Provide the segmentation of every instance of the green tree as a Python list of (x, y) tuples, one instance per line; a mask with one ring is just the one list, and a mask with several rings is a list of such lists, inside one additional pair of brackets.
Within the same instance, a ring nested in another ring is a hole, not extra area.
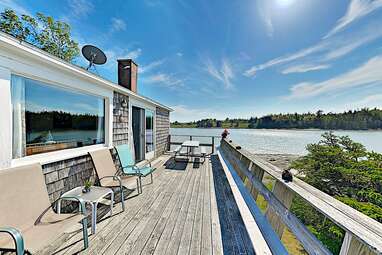
[(78, 43), (71, 39), (70, 27), (67, 23), (60, 21), (56, 21), (51, 17), (38, 12), (35, 18), (28, 15), (24, 15), (18, 16), (12, 9), (5, 9), (0, 15), (0, 31), (4, 32), (13, 36), (21, 41), (25, 41), (41, 49), (62, 59), (70, 62), (76, 57), (78, 56), (79, 52)]
[[(382, 154), (366, 151), (365, 147), (361, 144), (353, 141), (347, 136), (337, 136), (330, 132), (322, 134), (322, 140), (316, 144), (310, 144), (307, 146), (308, 154), (293, 162), (291, 167), (299, 170), (303, 177), (301, 177), (304, 181), (325, 192), (348, 205), (376, 220), (382, 223)], [(323, 215), (312, 216), (312, 211), (301, 199), (293, 202), (292, 210), (309, 228), (321, 241), (329, 247), (332, 252), (336, 254), (339, 252), (341, 243), (343, 236), (343, 231), (330, 222), (326, 221)]]

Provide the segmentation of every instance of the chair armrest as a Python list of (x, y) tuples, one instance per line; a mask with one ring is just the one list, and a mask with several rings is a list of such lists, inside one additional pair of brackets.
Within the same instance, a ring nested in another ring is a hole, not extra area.
[(151, 163), (152, 162), (146, 159), (145, 159), (140, 162), (138, 163), (145, 162), (147, 163), (143, 164), (143, 166), (149, 165), (149, 167), (152, 167)]
[(0, 227), (0, 233), (5, 233), (10, 235), (14, 241), (17, 255), (24, 255), (24, 243), (23, 238), (20, 232), (16, 229), (12, 227)]
[[(140, 174), (140, 170), (139, 167), (138, 167), (135, 165), (128, 165), (123, 167), (122, 168), (122, 169), (129, 168), (133, 168), (131, 169), (135, 170), (136, 174)], [(135, 174), (124, 173), (123, 174), (129, 175), (133, 175)]]
[(67, 200), (65, 199), (71, 200), (75, 200), (79, 202), (81, 209), (81, 213), (86, 216), (86, 209), (85, 202), (82, 198), (74, 196), (64, 196), (59, 198), (53, 203), (55, 203), (61, 200)]
[(122, 181), (120, 177), (116, 175), (112, 176), (105, 176), (99, 179), (100, 182), (102, 179), (111, 178), (113, 178), (113, 180), (117, 180), (119, 183), (121, 190), (122, 188)]

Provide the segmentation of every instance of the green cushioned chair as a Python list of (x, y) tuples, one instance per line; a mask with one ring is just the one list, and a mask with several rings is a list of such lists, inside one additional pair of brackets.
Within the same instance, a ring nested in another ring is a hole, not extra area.
[(153, 183), (153, 173), (156, 169), (151, 166), (151, 162), (147, 160), (143, 160), (147, 162), (146, 163), (146, 164), (140, 167), (137, 166), (134, 159), (131, 151), (128, 145), (125, 144), (121, 145), (115, 146), (120, 162), (123, 173), (123, 174), (128, 175), (134, 175), (139, 177), (139, 181), (140, 191), (138, 192), (142, 193), (142, 177), (145, 177), (149, 175), (151, 176), (151, 183)]

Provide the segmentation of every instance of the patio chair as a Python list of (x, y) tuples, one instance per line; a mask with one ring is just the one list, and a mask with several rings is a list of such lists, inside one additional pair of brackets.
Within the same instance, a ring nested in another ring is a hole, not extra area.
[(7, 251), (15, 250), (17, 255), (24, 254), (25, 251), (32, 254), (37, 253), (51, 244), (65, 233), (72, 231), (75, 224), (82, 223), (83, 238), (85, 250), (88, 246), (88, 241), (87, 224), (85, 204), (81, 199), (75, 198), (80, 204), (81, 214), (56, 214), (53, 210), (49, 198), (41, 165), (39, 164), (34, 164), (1, 170), (0, 171), (0, 250)]
[(123, 211), (125, 210), (124, 199), (124, 195), (123, 188), (129, 189), (133, 189), (134, 182), (136, 182), (137, 191), (139, 192), (139, 184), (137, 176), (127, 176), (119, 175), (112, 158), (109, 149), (106, 148), (95, 151), (89, 153), (91, 157), (98, 177), (100, 182), (101, 186), (108, 187), (120, 187), (122, 207)]
[(139, 193), (142, 193), (142, 177), (145, 177), (149, 175), (151, 176), (151, 183), (153, 183), (153, 173), (156, 169), (157, 168), (152, 168), (151, 163), (151, 162), (147, 160), (143, 160), (147, 163), (139, 167), (136, 165), (131, 152), (128, 145), (124, 144), (122, 145), (115, 146), (121, 165), (122, 170), (124, 175), (133, 175), (138, 176), (140, 189)]

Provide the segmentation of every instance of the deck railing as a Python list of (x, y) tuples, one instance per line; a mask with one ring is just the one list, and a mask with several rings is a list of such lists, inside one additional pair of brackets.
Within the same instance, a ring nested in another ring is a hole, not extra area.
[(171, 146), (177, 146), (181, 145), (184, 141), (189, 140), (197, 140), (200, 142), (200, 146), (208, 147), (211, 148), (211, 154), (215, 153), (216, 146), (219, 145), (216, 143), (220, 140), (220, 136), (209, 136), (197, 135), (199, 136), (191, 135), (168, 135), (167, 144), (167, 150), (171, 152)]
[[(240, 181), (244, 184), (250, 195), (251, 202), (255, 201), (260, 193), (268, 203), (265, 216), (275, 232), (281, 238), (285, 227), (288, 227), (309, 254), (331, 254), (330, 252), (290, 210), (294, 196), (299, 196), (305, 201), (346, 232), (342, 245), (340, 255), (377, 254), (382, 254), (382, 224), (376, 221), (297, 178), (293, 178), (293, 182), (286, 183), (282, 180), (281, 175), (282, 170), (277, 167), (258, 158), (231, 141), (225, 139), (221, 141), (220, 152), (233, 170), (238, 176)], [(276, 181), (271, 192), (262, 182), (265, 173), (273, 177)]]

